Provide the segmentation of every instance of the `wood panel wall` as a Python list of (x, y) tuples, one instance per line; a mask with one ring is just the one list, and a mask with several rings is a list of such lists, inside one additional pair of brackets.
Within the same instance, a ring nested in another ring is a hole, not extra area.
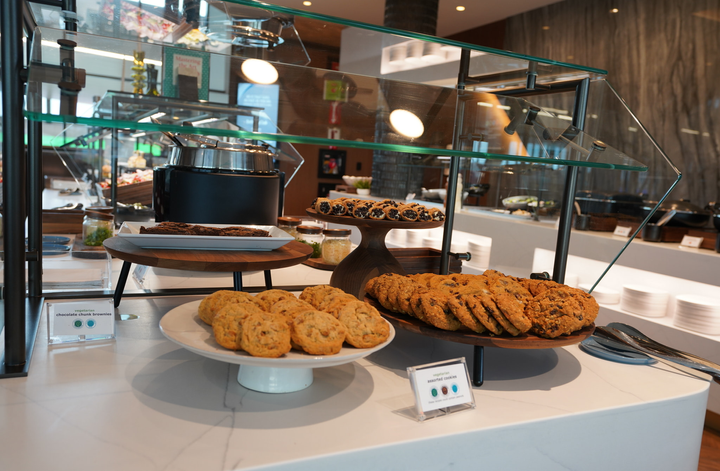
[[(567, 0), (509, 18), (506, 23), (505, 49), (550, 59), (604, 69), (609, 72), (608, 79), (683, 174), (683, 179), (670, 197), (688, 199), (699, 206), (720, 199), (720, 95), (717, 78), (720, 70), (720, 0)], [(651, 171), (667, 185), (670, 174), (667, 165), (658, 163)]]

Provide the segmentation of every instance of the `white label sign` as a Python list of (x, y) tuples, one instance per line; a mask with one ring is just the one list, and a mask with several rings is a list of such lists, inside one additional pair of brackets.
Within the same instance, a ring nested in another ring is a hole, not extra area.
[(625, 237), (628, 237), (630, 234), (632, 229), (631, 227), (621, 226), (617, 225), (613, 233), (613, 235)]
[(699, 248), (702, 243), (704, 239), (703, 237), (694, 237), (686, 235), (684, 235), (682, 240), (681, 242), (681, 246), (695, 248)]
[(80, 336), (97, 337), (114, 335), (114, 310), (112, 300), (96, 301), (61, 303), (51, 303), (48, 314), (52, 323), (52, 335), (57, 336)]
[(454, 361), (422, 367), (409, 368), (411, 384), (416, 396), (418, 412), (422, 414), (431, 411), (470, 403), (474, 408), (474, 398), (471, 388), (467, 368), (464, 361)]

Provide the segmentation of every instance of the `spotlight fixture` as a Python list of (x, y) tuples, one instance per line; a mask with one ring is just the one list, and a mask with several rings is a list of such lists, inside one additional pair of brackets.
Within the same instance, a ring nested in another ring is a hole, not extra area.
[(460, 12), (465, 11), (465, 6), (458, 5), (457, 7), (456, 5), (456, 10)]
[(416, 115), (409, 111), (401, 109), (398, 109), (391, 112), (389, 118), (390, 123), (394, 130), (405, 137), (414, 138), (420, 137), (424, 132), (424, 126), (421, 120)]
[(278, 78), (278, 74), (277, 70), (273, 65), (266, 61), (258, 59), (246, 59), (241, 66), (241, 70), (245, 77), (251, 82), (258, 84), (271, 84), (276, 82)]
[(313, 2), (305, 0), (307, 1), (303, 1), (302, 5), (303, 4), (305, 6), (311, 6)]
[(620, 11), (616, 8), (614, 8), (609, 11), (612, 13), (617, 13)]

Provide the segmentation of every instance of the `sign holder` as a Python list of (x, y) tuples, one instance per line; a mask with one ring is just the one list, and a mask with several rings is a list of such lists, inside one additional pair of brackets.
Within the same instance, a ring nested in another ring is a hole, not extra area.
[(47, 333), (48, 344), (73, 343), (102, 340), (115, 339), (115, 331), (114, 307), (112, 299), (101, 300), (53, 303), (46, 303)]
[(476, 407), (471, 383), (465, 357), (407, 368), (411, 385), (416, 401), (416, 419), (421, 421), (475, 408)]

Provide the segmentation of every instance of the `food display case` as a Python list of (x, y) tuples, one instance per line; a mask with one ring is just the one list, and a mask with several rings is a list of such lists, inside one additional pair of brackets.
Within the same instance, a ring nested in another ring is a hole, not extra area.
[[(681, 175), (607, 81), (605, 71), (407, 32), (246, 0), (223, 1), (210, 1), (203, 17), (189, 23), (182, 15), (159, 22), (156, 10), (139, 3), (137, 21), (124, 20), (109, 1), (97, 12), (93, 2), (78, 1), (78, 15), (64, 13), (65, 29), (49, 19), (48, 5), (26, 3), (25, 17), (28, 36), (27, 94), (23, 114), (30, 121), (29, 142), (49, 133), (76, 148), (93, 147), (87, 136), (110, 134), (113, 184), (117, 175), (117, 144), (122, 136), (155, 135), (165, 148), (176, 146), (172, 136), (185, 135), (192, 124), (192, 134), (221, 141), (266, 144), (294, 158), (293, 144), (373, 150), (378, 169), (392, 167), (399, 171), (433, 168), (438, 155), (448, 162), (447, 211), (441, 254), (441, 270), (448, 272), (458, 177), (464, 171), (465, 188), (482, 192), (482, 174), (514, 166), (518, 174), (527, 175), (538, 201), (555, 201), (559, 225), (553, 279), (563, 282), (576, 192), (594, 188), (607, 173), (621, 174), (623, 179), (649, 185), (656, 202), (642, 222), (647, 222), (679, 179)], [(312, 62), (302, 39), (330, 31), (336, 35), (314, 51), (327, 58), (356, 49), (330, 68), (326, 62)], [(247, 87), (256, 87), (255, 106), (239, 103), (238, 95)], [(162, 78), (150, 88), (144, 86), (152, 69)], [(40, 270), (31, 269), (32, 286), (40, 285)], [(168, 34), (158, 36), (150, 26), (164, 24)], [(31, 215), (30, 248), (38, 230)], [(297, 158), (277, 165), (298, 168)], [(127, 88), (132, 77), (133, 93), (112, 91)], [(50, 100), (58, 100), (57, 108), (42, 105)], [(444, 75), (449, 70), (457, 71), (451, 81)], [(30, 161), (38, 159), (29, 145)], [(485, 193), (498, 189), (492, 182)], [(204, 118), (216, 122), (198, 125)], [(87, 107), (93, 96), (102, 97)]]

